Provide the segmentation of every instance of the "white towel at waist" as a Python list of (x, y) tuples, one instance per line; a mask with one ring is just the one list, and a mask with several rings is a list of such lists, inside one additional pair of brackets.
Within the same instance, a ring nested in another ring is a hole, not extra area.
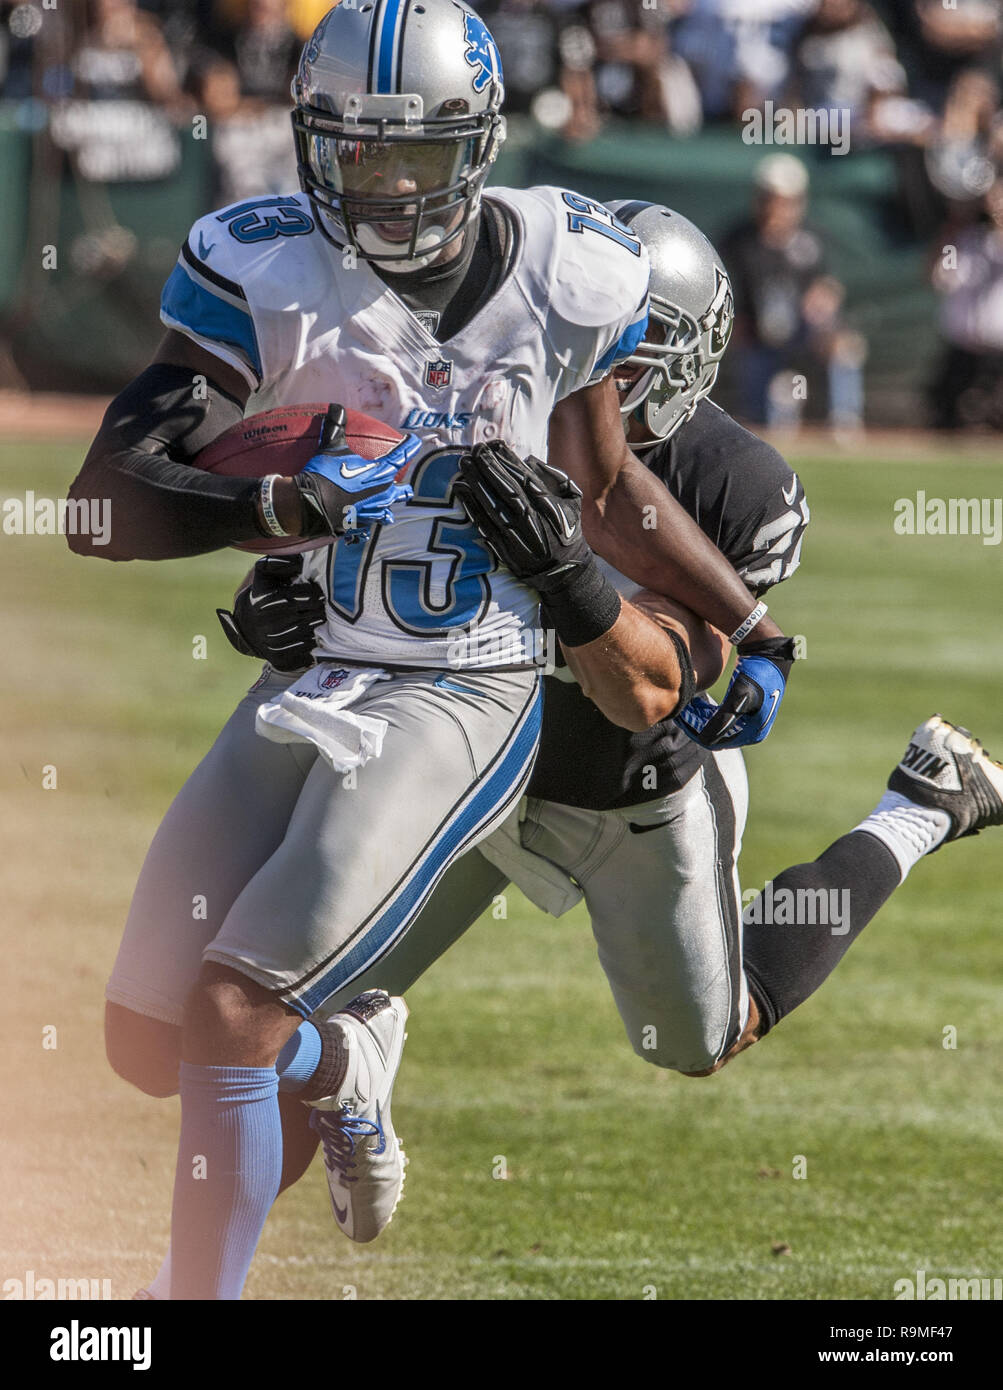
[(390, 673), (379, 668), (342, 668), (333, 663), (321, 663), (311, 668), (286, 689), (277, 701), (260, 705), (256, 717), (256, 733), (278, 743), (304, 742), (313, 744), (336, 772), (346, 772), (362, 766), (372, 757), (379, 757), (388, 723), (382, 718), (354, 712), (350, 707), (376, 682), (391, 679)]
[(581, 888), (567, 872), (551, 861), (524, 847), (521, 840), (521, 826), (526, 814), (527, 802), (525, 796), (505, 821), (477, 846), (478, 851), (494, 866), (504, 872), (534, 905), (553, 916), (561, 916), (577, 904), (584, 896)]

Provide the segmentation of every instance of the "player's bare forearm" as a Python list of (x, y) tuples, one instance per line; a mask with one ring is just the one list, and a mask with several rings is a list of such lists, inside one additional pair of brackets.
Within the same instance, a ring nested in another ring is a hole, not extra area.
[(631, 606), (642, 613), (664, 633), (671, 631), (681, 636), (687, 645), (694, 674), (696, 690), (701, 693), (714, 685), (724, 672), (730, 659), (732, 648), (726, 636), (678, 602), (649, 590), (639, 590), (630, 596)]
[[(732, 566), (658, 479), (631, 452), (624, 440), (615, 387), (609, 379), (564, 399), (551, 414), (550, 449), (552, 461), (574, 479), (584, 493), (582, 520), (585, 535), (595, 552), (635, 582), (656, 593), (672, 596), (720, 631), (734, 633), (756, 603)], [(777, 635), (781, 631), (767, 616), (753, 629), (757, 638)]]
[(577, 647), (562, 646), (569, 667), (584, 692), (611, 722), (633, 732), (640, 732), (670, 716), (678, 706), (682, 687), (682, 675), (678, 653), (665, 632), (638, 608), (624, 601), (618, 619), (607, 632), (593, 641)]
[(675, 714), (680, 702), (684, 685), (679, 653), (668, 632), (678, 634), (688, 649), (696, 690), (705, 690), (720, 677), (728, 658), (728, 640), (682, 606), (650, 591), (638, 591), (630, 602), (624, 601), (617, 621), (610, 630), (597, 640), (580, 647), (561, 646), (569, 666), (585, 693), (611, 722), (638, 733)]

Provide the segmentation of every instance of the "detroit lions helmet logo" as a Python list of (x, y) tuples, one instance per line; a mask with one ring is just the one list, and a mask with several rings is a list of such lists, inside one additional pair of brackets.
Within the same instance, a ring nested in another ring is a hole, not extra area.
[(502, 69), (500, 57), (492, 36), (480, 18), (472, 13), (464, 13), (465, 39), (468, 46), (464, 59), (475, 71), (472, 80), (473, 90), (479, 94), (494, 79), (502, 82)]

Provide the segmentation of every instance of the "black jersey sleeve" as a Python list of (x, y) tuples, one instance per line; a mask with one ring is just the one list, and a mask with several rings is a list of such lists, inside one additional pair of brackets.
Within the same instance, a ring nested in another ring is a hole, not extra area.
[(669, 440), (641, 456), (719, 548), (758, 597), (793, 574), (799, 565), (803, 538), (811, 515), (801, 481), (775, 448), (744, 428), (712, 402), (703, 400), (691, 419)]

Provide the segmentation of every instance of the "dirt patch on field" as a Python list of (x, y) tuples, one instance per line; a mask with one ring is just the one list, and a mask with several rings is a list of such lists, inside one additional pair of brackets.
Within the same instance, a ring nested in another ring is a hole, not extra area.
[(0, 438), (64, 439), (94, 436), (108, 403), (108, 399), (104, 397), (47, 393), (30, 394), (19, 392), (0, 391)]

